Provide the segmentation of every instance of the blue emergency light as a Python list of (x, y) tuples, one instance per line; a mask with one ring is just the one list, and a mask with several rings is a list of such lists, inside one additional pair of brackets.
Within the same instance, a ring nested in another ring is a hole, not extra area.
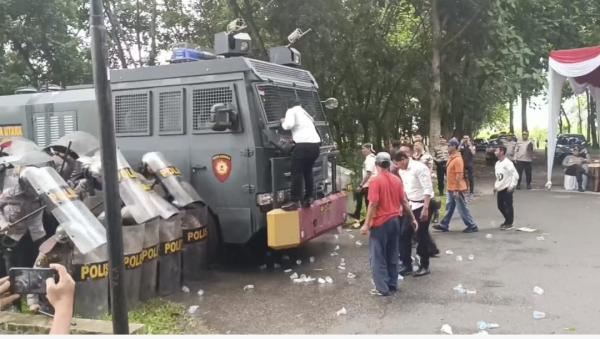
[(170, 59), (170, 63), (194, 62), (193, 61), (214, 59), (217, 57), (213, 53), (202, 51), (186, 46), (180, 47), (182, 46), (175, 46), (172, 50), (172, 54)]

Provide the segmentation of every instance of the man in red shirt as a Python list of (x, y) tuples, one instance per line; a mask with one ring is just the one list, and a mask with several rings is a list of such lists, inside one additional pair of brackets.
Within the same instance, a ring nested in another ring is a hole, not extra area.
[(397, 290), (398, 268), (400, 217), (404, 214), (410, 218), (411, 224), (416, 232), (418, 225), (407, 200), (401, 179), (389, 172), (392, 157), (386, 152), (379, 152), (375, 159), (378, 175), (372, 179), (369, 185), (369, 193), (368, 198), (370, 203), (368, 207), (365, 223), (361, 229), (362, 234), (369, 234), (369, 250), (370, 262), (375, 289), (371, 290), (371, 295), (386, 296)]

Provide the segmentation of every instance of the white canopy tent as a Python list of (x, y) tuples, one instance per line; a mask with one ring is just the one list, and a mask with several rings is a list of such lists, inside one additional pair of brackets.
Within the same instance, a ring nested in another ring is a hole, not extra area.
[(600, 113), (598, 115), (600, 103), (600, 46), (592, 47), (568, 50), (559, 50), (551, 52), (549, 58), (548, 83), (549, 83), (548, 91), (549, 103), (548, 125), (547, 182), (546, 186), (549, 190), (552, 185), (551, 178), (556, 148), (557, 127), (559, 118), (562, 93), (564, 82), (568, 80), (575, 94), (579, 94), (589, 89), (592, 97), (596, 103), (596, 113), (599, 127), (600, 125)]

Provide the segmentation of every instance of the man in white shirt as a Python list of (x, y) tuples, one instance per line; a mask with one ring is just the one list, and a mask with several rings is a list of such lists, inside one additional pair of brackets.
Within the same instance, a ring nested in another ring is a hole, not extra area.
[[(412, 159), (412, 150), (407, 146), (402, 146), (399, 152), (394, 155), (394, 160), (403, 183), (405, 191), (413, 213), (418, 222), (417, 237), (418, 242), (417, 253), (420, 258), (420, 266), (418, 271), (414, 272), (414, 276), (422, 276), (430, 273), (429, 266), (429, 259), (432, 253), (438, 251), (429, 232), (429, 225), (432, 213), (432, 199), (434, 195), (430, 169), (421, 162)], [(411, 259), (412, 241), (413, 232), (411, 227), (403, 223), (400, 236), (400, 259), (403, 263), (403, 268), (398, 270), (403, 276), (412, 273), (412, 263)]]
[[(281, 121), (281, 125), (284, 130), (291, 130), (292, 138), (295, 143), (291, 156), (291, 201), (283, 205), (282, 209), (289, 211), (298, 209), (298, 202), (302, 201), (302, 207), (310, 207), (314, 199), (313, 194), (314, 187), (313, 172), (313, 167), (320, 154), (320, 144), (321, 140), (313, 121), (313, 118), (303, 109), (298, 100), (292, 100), (286, 113), (285, 117)], [(303, 181), (305, 188), (304, 196), (302, 186)]]
[(514, 215), (513, 202), (513, 192), (517, 185), (519, 179), (519, 175), (512, 161), (506, 156), (507, 150), (505, 146), (502, 145), (497, 148), (495, 153), (498, 159), (495, 165), (495, 172), (496, 180), (494, 184), (494, 192), (497, 193), (497, 206), (505, 219), (504, 223), (500, 226), (500, 230), (509, 230), (513, 228)]
[(362, 145), (361, 152), (365, 159), (363, 163), (362, 172), (362, 178), (361, 182), (358, 187), (355, 195), (356, 205), (356, 209), (352, 216), (356, 219), (360, 219), (360, 215), (362, 208), (363, 198), (367, 209), (369, 204), (368, 198), (368, 194), (369, 180), (376, 175), (376, 158), (374, 149), (372, 144), (368, 143)]

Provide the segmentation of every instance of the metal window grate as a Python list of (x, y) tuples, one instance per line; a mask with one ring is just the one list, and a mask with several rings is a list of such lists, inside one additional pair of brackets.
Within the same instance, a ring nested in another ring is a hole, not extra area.
[(43, 147), (47, 146), (46, 129), (46, 114), (36, 114), (34, 117), (34, 131), (35, 141), (39, 146)]
[(183, 133), (183, 92), (179, 90), (175, 91), (163, 92), (159, 94), (159, 132), (164, 133)]
[(325, 120), (323, 111), (318, 94), (314, 91), (303, 90), (285, 87), (270, 85), (259, 85), (258, 90), (267, 118), (268, 122), (277, 122), (286, 115), (288, 100), (291, 100), (298, 96), (304, 109), (313, 117), (315, 121), (323, 121)]
[(276, 64), (252, 59), (249, 60), (250, 65), (258, 76), (264, 79), (281, 80), (294, 82), (310, 86), (317, 86), (316, 82), (309, 71), (300, 69)]
[(322, 145), (333, 145), (334, 141), (331, 135), (330, 131), (329, 126), (325, 125), (318, 125), (320, 126), (316, 126), (318, 132), (321, 139)]
[(195, 131), (205, 129), (211, 127), (210, 118), (210, 110), (212, 106), (218, 103), (233, 103), (233, 92), (232, 87), (227, 86), (225, 87), (221, 87), (201, 89), (194, 89), (192, 93), (192, 108), (193, 130)]
[(135, 94), (115, 95), (115, 125), (116, 133), (121, 135), (132, 134), (149, 134), (150, 130), (149, 117), (149, 93), (139, 93)]

